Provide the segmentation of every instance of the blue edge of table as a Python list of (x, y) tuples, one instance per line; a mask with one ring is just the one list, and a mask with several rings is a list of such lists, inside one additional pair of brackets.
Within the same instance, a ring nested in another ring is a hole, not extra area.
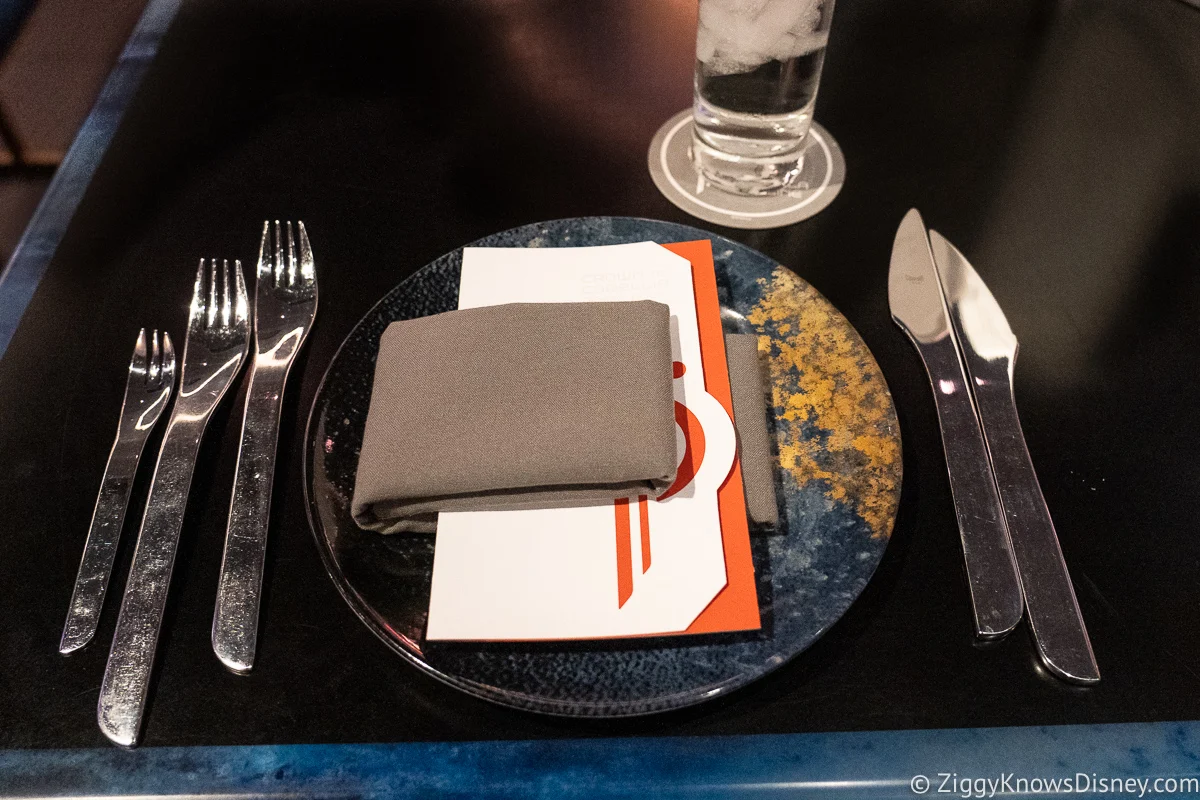
[[(426, 797), (432, 795), (499, 797), (761, 796), (775, 794), (865, 798), (922, 794), (985, 797), (1013, 793), (1040, 796), (1068, 793), (1085, 796), (1200, 793), (1200, 721), (1138, 724), (743, 736), (341, 745), (148, 748), (130, 752), (115, 749), (0, 750), (0, 796), (85, 796), (248, 795)], [(0, 354), (1, 358), (133, 96), (182, 0), (151, 0), (0, 279)]]

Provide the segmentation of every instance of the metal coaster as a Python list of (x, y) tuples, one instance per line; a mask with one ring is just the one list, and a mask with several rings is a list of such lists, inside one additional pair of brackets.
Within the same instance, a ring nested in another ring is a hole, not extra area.
[(658, 189), (673, 203), (691, 215), (712, 223), (743, 229), (764, 229), (785, 226), (811, 217), (829, 205), (841, 189), (845, 175), (845, 161), (841, 149), (831, 135), (819, 124), (813, 122), (804, 156), (801, 177), (807, 186), (787, 194), (774, 196), (745, 196), (730, 193), (702, 183), (688, 153), (691, 136), (692, 109), (686, 109), (668, 120), (653, 137), (648, 156), (649, 170)]

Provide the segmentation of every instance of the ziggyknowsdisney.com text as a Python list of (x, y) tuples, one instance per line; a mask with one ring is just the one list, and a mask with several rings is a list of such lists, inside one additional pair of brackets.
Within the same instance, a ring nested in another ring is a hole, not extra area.
[(1048, 778), (1018, 776), (1014, 773), (1002, 773), (994, 777), (967, 777), (954, 772), (940, 772), (929, 776), (917, 774), (910, 781), (910, 788), (915, 795), (949, 795), (971, 800), (1009, 794), (1038, 795), (1073, 794), (1112, 794), (1139, 798), (1153, 795), (1200, 794), (1200, 777), (1173, 777), (1143, 778), (1102, 776), (1095, 773), (1077, 773), (1073, 776)]

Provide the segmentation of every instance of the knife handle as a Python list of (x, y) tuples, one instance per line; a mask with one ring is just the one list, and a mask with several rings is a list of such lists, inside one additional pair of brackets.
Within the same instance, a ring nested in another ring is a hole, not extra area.
[(964, 370), (952, 339), (948, 336), (932, 342), (916, 343), (931, 379), (955, 509), (961, 537), (977, 635), (982, 638), (999, 638), (1010, 632), (1020, 621), (1024, 609), (1020, 580), (978, 417), (964, 375)]
[(1041, 660), (1052, 673), (1073, 683), (1090, 684), (1100, 681), (1100, 674), (1054, 526), (1023, 436), (1010, 380), (988, 378), (978, 382), (976, 395), (985, 424), (987, 441), (1013, 547), (1017, 560), (1030, 623)]
[(211, 639), (214, 652), (226, 667), (237, 674), (249, 673), (254, 663), (260, 612), (260, 599), (283, 393), (290, 363), (275, 364), (270, 358), (256, 357), (247, 390), (242, 431), (215, 606)]

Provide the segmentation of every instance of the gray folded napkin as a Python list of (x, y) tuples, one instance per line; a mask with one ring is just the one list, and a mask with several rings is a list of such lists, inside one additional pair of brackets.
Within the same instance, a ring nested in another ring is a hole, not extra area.
[(437, 512), (588, 505), (619, 497), (659, 493), (669, 485), (677, 468), (669, 313), (666, 305), (650, 301), (598, 303), (523, 303), (460, 310), (391, 324), (382, 335), (352, 504), (352, 516), (361, 527), (386, 533), (435, 530)]
[(774, 482), (774, 458), (771, 451), (770, 434), (767, 420), (768, 394), (758, 350), (758, 337), (753, 334), (726, 334), (725, 342), (737, 437), (748, 516), (751, 521), (772, 526), (778, 522), (778, 510)]

